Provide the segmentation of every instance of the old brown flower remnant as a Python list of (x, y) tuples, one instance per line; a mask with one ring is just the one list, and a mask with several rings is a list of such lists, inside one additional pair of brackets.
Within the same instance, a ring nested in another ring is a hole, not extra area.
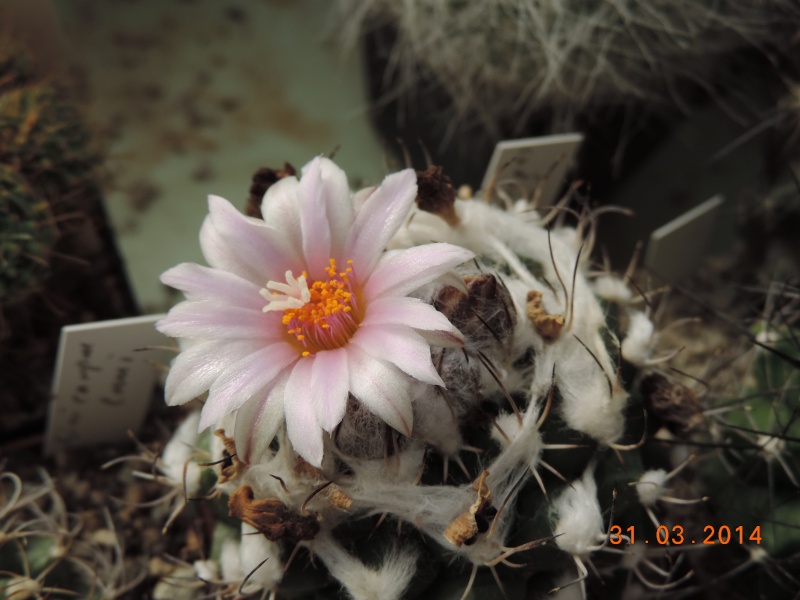
[(271, 541), (290, 540), (295, 541), (312, 540), (321, 529), (315, 515), (300, 515), (293, 512), (277, 498), (255, 499), (254, 490), (249, 486), (241, 486), (231, 494), (228, 505), (230, 516), (237, 517), (260, 532)]
[(452, 227), (459, 225), (460, 220), (455, 210), (455, 203), (457, 192), (449, 176), (443, 173), (442, 167), (432, 165), (424, 171), (417, 171), (418, 194), (416, 200), (418, 208), (429, 213), (435, 214), (444, 220)]
[(492, 506), (492, 495), (486, 483), (489, 472), (484, 470), (471, 487), (478, 493), (477, 500), (468, 510), (457, 517), (447, 528), (444, 533), (444, 537), (457, 547), (464, 545), (470, 545), (475, 542), (478, 534), (488, 530), (489, 522), (492, 516), (490, 513), (494, 510)]
[(553, 341), (558, 338), (565, 322), (564, 315), (553, 315), (546, 312), (542, 305), (542, 295), (540, 291), (530, 290), (527, 295), (526, 313), (533, 325), (537, 333), (546, 341)]

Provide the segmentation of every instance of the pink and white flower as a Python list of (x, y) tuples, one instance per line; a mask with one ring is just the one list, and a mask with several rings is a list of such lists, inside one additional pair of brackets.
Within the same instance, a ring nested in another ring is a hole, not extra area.
[(237, 409), (234, 437), (240, 458), (248, 462), (256, 460), (268, 446), (284, 419), (292, 446), (305, 460), (319, 467), (323, 456), (323, 430), (331, 433), (344, 417), (349, 393), (396, 430), (409, 435), (412, 429), (411, 380), (444, 386), (432, 363), (429, 345), (462, 346), (464, 338), (442, 313), (408, 294), (474, 256), (471, 251), (441, 242), (388, 253), (383, 249), (408, 216), (417, 192), (415, 173), (409, 169), (390, 175), (355, 210), (345, 173), (328, 159), (317, 158), (303, 168), (301, 179), (286, 177), (269, 188), (261, 206), (264, 221), (246, 217), (221, 197), (209, 196), (209, 213), (200, 232), (201, 248), (210, 267), (185, 262), (163, 273), (161, 281), (184, 292), (187, 300), (174, 307), (156, 327), (166, 335), (191, 340), (173, 364), (166, 382), (166, 400), (171, 405), (182, 404), (209, 390), (199, 426), (202, 431)]

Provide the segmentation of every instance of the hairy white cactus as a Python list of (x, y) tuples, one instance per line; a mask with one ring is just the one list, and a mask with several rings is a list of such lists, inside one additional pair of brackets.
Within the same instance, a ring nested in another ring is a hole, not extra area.
[[(549, 560), (537, 588), (545, 591), (571, 585), (586, 597), (589, 566), (602, 553), (604, 574), (630, 568), (644, 588), (663, 590), (688, 584), (694, 574), (662, 553), (643, 555), (635, 540), (662, 527), (668, 508), (706, 501), (673, 490), (693, 460), (653, 459), (637, 452), (647, 439), (640, 408), (631, 405), (621, 368), (656, 368), (668, 358), (660, 357), (658, 319), (639, 309), (638, 300), (622, 278), (593, 279), (589, 267), (597, 215), (586, 208), (575, 226), (562, 225), (553, 212), (540, 215), (525, 198), (502, 210), (482, 197), (455, 199), (455, 194), (441, 199), (419, 198), (396, 227), (376, 270), (405, 261), (392, 310), (384, 310), (379, 298), (355, 321), (355, 331), (379, 322), (386, 334), (384, 347), (374, 350), (373, 359), (388, 363), (412, 348), (393, 345), (393, 323), (402, 321), (403, 307), (426, 305), (448, 320), (449, 339), (421, 321), (417, 330), (430, 344), (416, 346), (424, 355), (401, 361), (410, 372), (395, 391), (379, 380), (361, 384), (351, 370), (348, 397), (338, 424), (322, 436), (319, 448), (304, 438), (318, 430), (288, 429), (277, 410), (252, 408), (260, 397), (224, 399), (242, 408), (226, 412), (206, 460), (198, 465), (189, 450), (164, 452), (177, 462), (160, 468), (167, 477), (203, 480), (205, 470), (220, 469), (214, 493), (227, 498), (227, 512), (244, 523), (240, 539), (202, 567), (215, 575), (216, 590), (241, 577), (241, 592), (276, 595), (294, 561), (313, 555), (354, 599), (416, 597), (421, 574), (433, 568), (430, 556), (471, 571), (456, 597), (477, 594), (486, 571), (502, 586), (504, 581), (527, 584), (530, 574), (516, 578), (510, 566)], [(644, 401), (649, 412), (668, 423), (682, 417), (693, 424), (674, 429), (686, 437), (704, 420), (690, 391), (674, 392), (675, 383), (654, 371), (657, 382)], [(294, 336), (306, 305), (317, 300), (305, 288), (326, 291), (335, 277), (320, 286), (305, 275), (273, 287)], [(285, 411), (294, 410), (299, 384), (287, 385), (280, 375), (264, 403), (282, 402)], [(317, 397), (314, 384), (305, 391), (309, 417), (331, 424), (327, 396)], [(462, 248), (448, 273), (428, 265), (422, 249), (435, 253), (444, 248)], [(293, 373), (339, 346), (319, 344), (287, 367)], [(382, 539), (377, 558), (356, 543), (368, 534)], [(355, 223), (377, 190), (355, 194)], [(368, 290), (391, 287), (379, 275), (356, 284)], [(185, 287), (190, 301), (197, 301), (202, 285), (179, 282), (176, 274), (171, 280)], [(189, 379), (192, 356), (181, 364), (175, 381)], [(759, 456), (771, 463), (773, 445), (760, 445)], [(252, 303), (243, 286), (234, 293), (242, 306)], [(324, 322), (302, 317), (307, 333)], [(437, 376), (418, 376), (428, 359)], [(388, 416), (387, 406), (405, 415), (400, 421)], [(211, 377), (202, 385), (220, 392)], [(233, 382), (231, 368), (220, 377)], [(184, 316), (167, 318), (172, 327)], [(626, 521), (615, 522), (617, 507)]]

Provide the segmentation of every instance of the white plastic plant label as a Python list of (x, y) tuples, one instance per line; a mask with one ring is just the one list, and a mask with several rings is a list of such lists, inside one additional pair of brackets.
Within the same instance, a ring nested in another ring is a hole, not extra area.
[(723, 203), (723, 197), (718, 195), (702, 203), (652, 232), (648, 242), (644, 265), (667, 283), (675, 282), (693, 272), (704, 255), (707, 242), (711, 233), (720, 207)]
[(484, 191), (488, 189), (495, 177), (495, 187), (509, 181), (517, 181), (523, 183), (532, 192), (534, 188), (541, 185), (542, 189), (539, 206), (546, 207), (556, 203), (556, 195), (563, 185), (566, 176), (574, 161), (577, 151), (583, 140), (583, 135), (579, 133), (564, 134), (502, 141), (497, 144), (490, 161), (481, 186)]
[(128, 430), (136, 431), (144, 420), (158, 375), (157, 364), (164, 361), (163, 352), (151, 348), (170, 344), (170, 340), (155, 329), (155, 324), (163, 314), (67, 326), (62, 328), (53, 382), (53, 394), (45, 442), (45, 454), (52, 454), (59, 448), (125, 441)]

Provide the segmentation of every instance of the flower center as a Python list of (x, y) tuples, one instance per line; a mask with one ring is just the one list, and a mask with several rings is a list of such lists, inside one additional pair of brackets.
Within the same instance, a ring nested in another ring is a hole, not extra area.
[(284, 312), (282, 323), (287, 327), (287, 331), (304, 349), (303, 356), (312, 355), (321, 350), (332, 350), (346, 345), (358, 327), (360, 316), (356, 294), (354, 290), (355, 278), (352, 259), (347, 261), (347, 268), (342, 271), (338, 271), (335, 259), (329, 259), (329, 265), (325, 270), (329, 278), (327, 281), (312, 281), (309, 286), (307, 272), (303, 272), (299, 278), (295, 278), (290, 270), (286, 272), (286, 283), (271, 281), (260, 292), (269, 302), (261, 309), (265, 312), (280, 310)]

